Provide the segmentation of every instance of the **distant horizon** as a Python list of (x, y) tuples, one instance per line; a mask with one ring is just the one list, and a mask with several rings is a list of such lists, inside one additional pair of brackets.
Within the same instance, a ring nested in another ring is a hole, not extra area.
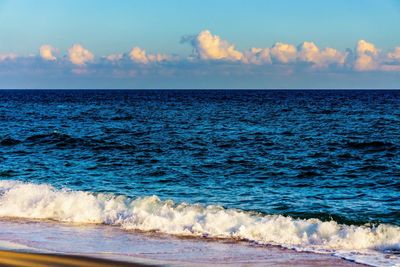
[(400, 88), (1, 88), (0, 91), (38, 91), (396, 91), (400, 90)]
[(344, 89), (357, 88), (376, 89), (381, 88), (400, 89), (400, 31), (396, 28), (400, 23), (400, 1), (348, 0), (326, 1), (312, 0), (296, 1), (254, 0), (247, 2), (240, 0), (201, 1), (191, 2), (153, 0), (135, 2), (123, 0), (116, 2), (80, 1), (74, 0), (61, 2), (24, 0), (20, 1), (0, 0), (0, 34), (3, 38), (0, 44), (0, 88), (32, 89), (49, 88), (116, 88), (120, 89), (183, 88), (264, 88), (277, 88), (288, 89), (305, 88)]

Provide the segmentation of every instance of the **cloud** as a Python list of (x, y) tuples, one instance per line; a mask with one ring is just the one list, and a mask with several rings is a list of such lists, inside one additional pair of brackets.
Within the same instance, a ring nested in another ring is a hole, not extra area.
[(396, 47), (393, 52), (388, 53), (387, 57), (389, 61), (395, 62), (399, 62), (400, 64), (400, 47)]
[(328, 48), (330, 47), (326, 48), (321, 52), (321, 57), (319, 65), (321, 66), (325, 66), (326, 67), (328, 65), (335, 64), (341, 66), (345, 65), (346, 61), (349, 56), (349, 54), (346, 50), (346, 52), (342, 52), (337, 50), (333, 48)]
[(42, 59), (46, 60), (47, 61), (52, 61), (56, 60), (56, 58), (53, 54), (56, 50), (56, 49), (49, 45), (42, 45), (39, 49), (39, 53)]
[(147, 54), (146, 50), (142, 49), (138, 47), (133, 47), (129, 53), (129, 56), (132, 61), (139, 64), (145, 64), (165, 61), (171, 58), (170, 56), (162, 54)]
[(375, 45), (364, 40), (360, 40), (357, 44), (355, 51), (356, 51), (356, 58), (354, 64), (354, 69), (358, 71), (370, 71), (379, 69), (379, 64), (378, 59), (379, 51), (375, 46)]
[(299, 52), (298, 56), (301, 61), (308, 62), (317, 63), (321, 60), (320, 57), (321, 57), (320, 53), (320, 49), (312, 42), (303, 42), (299, 47)]
[(183, 38), (183, 42), (190, 42), (193, 47), (194, 51), (198, 57), (203, 60), (216, 60), (235, 61), (239, 61), (243, 59), (243, 53), (236, 50), (235, 46), (217, 36), (212, 34), (209, 30), (205, 30), (200, 32), (197, 36), (187, 36)]
[(243, 61), (246, 64), (253, 64), (258, 65), (267, 64), (271, 64), (272, 62), (271, 56), (269, 48), (252, 48), (249, 50), (244, 52)]
[(296, 46), (279, 42), (278, 42), (270, 49), (271, 57), (274, 63), (275, 62), (280, 63), (284, 63), (284, 64), (292, 62), (296, 60), (297, 56), (297, 51)]
[(68, 55), (71, 62), (76, 65), (80, 65), (80, 66), (84, 65), (88, 62), (93, 61), (94, 57), (93, 53), (83, 47), (83, 46), (79, 44), (75, 44), (70, 48), (68, 50)]
[(129, 54), (130, 59), (135, 62), (138, 63), (144, 64), (148, 64), (149, 62), (149, 60), (147, 56), (146, 51), (138, 47), (133, 47), (135, 48), (132, 48)]
[(343, 53), (335, 49), (331, 48), (326, 48), (321, 51), (319, 47), (315, 43), (311, 42), (303, 42), (298, 49), (298, 60), (302, 62), (306, 62), (314, 64), (318, 68), (326, 68), (330, 65), (338, 65), (340, 66), (345, 64), (347, 56), (347, 53)]
[[(195, 35), (182, 37), (182, 42), (189, 43), (193, 51), (190, 55), (180, 57), (170, 54), (148, 53), (144, 48), (134, 47), (129, 51), (121, 52), (95, 58), (93, 54), (81, 45), (75, 44), (62, 54), (50, 45), (42, 45), (37, 55), (18, 55), (11, 53), (0, 53), (0, 78), (8, 79), (14, 81), (27, 77), (48, 80), (50, 76), (56, 82), (63, 79), (89, 82), (102, 80), (110, 83), (125, 80), (128, 85), (138, 85), (137, 81), (143, 81), (142, 85), (147, 86), (163, 79), (168, 82), (173, 80), (177, 82), (186, 81), (186, 86), (191, 86), (190, 81), (193, 80), (207, 87), (209, 79), (219, 80), (222, 85), (228, 83), (234, 86), (240, 84), (246, 87), (246, 81), (250, 84), (254, 80), (263, 81), (260, 87), (266, 86), (289, 87), (290, 81), (294, 86), (296, 80), (310, 81), (305, 85), (314, 87), (315, 78), (324, 83), (330, 79), (332, 85), (347, 81), (349, 86), (356, 84), (369, 85), (365, 79), (373, 77), (390, 77), (398, 87), (398, 76), (400, 72), (400, 47), (383, 53), (372, 43), (362, 40), (358, 42), (355, 48), (342, 51), (330, 47), (324, 48), (311, 41), (304, 42), (296, 46), (288, 43), (278, 42), (269, 47), (254, 47), (242, 50), (237, 49), (235, 45), (212, 33), (206, 29)], [(365, 80), (357, 80), (352, 77), (363, 77)], [(368, 71), (374, 71), (373, 75), (369, 75)]]
[(380, 68), (380, 70), (390, 72), (400, 72), (400, 65), (396, 65), (386, 64), (387, 65), (382, 65)]
[(147, 58), (146, 51), (138, 47), (133, 47), (135, 48), (132, 48), (129, 54), (131, 60), (137, 63), (145, 64), (149, 63), (149, 59)]
[(383, 71), (392, 72), (400, 72), (400, 47), (396, 47), (392, 52), (387, 53), (383, 60), (384, 62), (379, 66), (379, 70)]
[(15, 60), (18, 56), (17, 54), (13, 53), (7, 53), (3, 54), (0, 54), (0, 62), (10, 60)]
[(116, 54), (111, 54), (105, 57), (108, 61), (114, 62), (122, 60), (124, 58), (124, 54), (120, 53), (114, 53)]
[(340, 51), (329, 47), (322, 50), (312, 42), (304, 42), (297, 49), (295, 45), (279, 42), (275, 43), (271, 48), (260, 48), (254, 47), (242, 52), (237, 50), (234, 45), (224, 40), (219, 35), (213, 35), (209, 30), (205, 30), (196, 35), (182, 37), (181, 43), (190, 43), (197, 59), (203, 60), (241, 62), (248, 65), (282, 64), (291, 65), (307, 62), (311, 64), (313, 68), (325, 69), (332, 65), (339, 66), (344, 66), (349, 58), (349, 53)]

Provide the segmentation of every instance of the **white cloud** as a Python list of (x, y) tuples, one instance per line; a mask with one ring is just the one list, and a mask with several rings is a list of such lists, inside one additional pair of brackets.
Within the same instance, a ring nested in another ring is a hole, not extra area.
[[(193, 54), (185, 58), (180, 58), (172, 54), (168, 55), (155, 53), (153, 54), (147, 53), (145, 49), (138, 47), (133, 47), (129, 52), (111, 54), (95, 60), (94, 54), (78, 43), (69, 48), (67, 56), (59, 55), (54, 47), (46, 44), (40, 47), (39, 55), (28, 55), (22, 56), (11, 53), (0, 54), (1, 65), (6, 67), (13, 66), (31, 66), (33, 62), (58, 60), (58, 70), (63, 68), (71, 70), (76, 74), (92, 75), (101, 71), (105, 73), (127, 73), (127, 70), (132, 69), (132, 62), (138, 71), (137, 76), (155, 72), (174, 73), (184, 70), (186, 73), (191, 72), (209, 71), (221, 75), (230, 75), (236, 71), (241, 74), (248, 73), (271, 73), (276, 70), (294, 74), (303, 70), (309, 70), (336, 71), (340, 68), (347, 71), (361, 72), (367, 71), (395, 72), (400, 71), (400, 46), (391, 51), (383, 53), (372, 43), (362, 40), (358, 41), (355, 49), (349, 49), (342, 51), (332, 48), (320, 48), (313, 42), (303, 42), (297, 47), (291, 44), (279, 42), (268, 48), (259, 48), (255, 47), (242, 51), (237, 50), (234, 45), (205, 29), (196, 35), (182, 38), (183, 42), (189, 42), (194, 50)], [(53, 64), (42, 64), (46, 68), (51, 68)], [(78, 66), (73, 69), (69, 61)], [(93, 63), (88, 67), (82, 68), (89, 62)], [(211, 61), (204, 65), (201, 60)], [(214, 67), (210, 62), (218, 62)], [(168, 64), (155, 64), (168, 61)], [(211, 70), (202, 68), (207, 65)], [(242, 63), (248, 65), (242, 67)]]
[(321, 55), (320, 54), (320, 49), (312, 42), (303, 42), (299, 47), (298, 57), (301, 61), (314, 63), (318, 63), (320, 60)]
[(161, 62), (169, 59), (171, 58), (167, 55), (161, 54), (147, 54), (147, 52), (145, 50), (138, 47), (133, 47), (129, 53), (129, 56), (132, 61), (136, 63), (142, 64), (146, 64), (156, 62)]
[(284, 63), (288, 63), (293, 62), (296, 60), (297, 56), (297, 50), (295, 46), (293, 45), (278, 42), (270, 49), (271, 57), (273, 61), (273, 62)]
[(218, 36), (212, 34), (209, 30), (204, 30), (196, 36), (192, 38), (191, 43), (195, 51), (200, 59), (207, 60), (220, 60), (235, 61), (239, 61), (243, 59), (243, 53), (236, 50), (235, 46), (224, 40), (223, 40)]
[(321, 51), (319, 47), (312, 42), (304, 42), (299, 46), (298, 57), (299, 61), (312, 63), (318, 68), (325, 68), (329, 66), (334, 64), (339, 65), (344, 65), (346, 60), (347, 54), (332, 48), (326, 48)]
[(56, 50), (56, 49), (49, 45), (42, 45), (39, 50), (39, 51), (41, 58), (47, 61), (52, 61), (56, 60), (56, 58), (53, 54)]
[(346, 62), (347, 57), (349, 56), (347, 52), (342, 52), (337, 50), (333, 48), (328, 48), (330, 47), (326, 48), (321, 52), (321, 57), (320, 64), (318, 65), (325, 66), (333, 64), (336, 64), (340, 66), (343, 66)]
[(147, 64), (149, 61), (147, 57), (146, 51), (138, 47), (133, 47), (135, 48), (132, 48), (129, 54), (130, 57), (132, 61), (137, 62), (135, 63)]
[(269, 48), (252, 48), (249, 50), (244, 52), (243, 61), (246, 64), (254, 64), (258, 65), (267, 64), (271, 64), (272, 62)]
[(375, 70), (379, 69), (379, 64), (378, 59), (379, 51), (375, 46), (375, 45), (364, 40), (360, 40), (357, 44), (356, 49), (356, 58), (354, 64), (354, 66), (355, 70), (360, 71), (368, 71)]
[(83, 46), (79, 44), (75, 44), (70, 48), (68, 49), (68, 53), (70, 61), (74, 64), (77, 65), (84, 65), (88, 62), (92, 61), (94, 58), (94, 57), (93, 53), (83, 47)]
[[(342, 67), (352, 66), (355, 71), (365, 71), (378, 70), (385, 71), (389, 70), (393, 71), (399, 68), (392, 65), (385, 64), (380, 57), (380, 50), (376, 48), (374, 44), (361, 40), (357, 44), (353, 59), (351, 50), (342, 51), (329, 47), (321, 49), (313, 42), (304, 42), (297, 47), (291, 44), (279, 42), (275, 43), (271, 48), (252, 48), (243, 52), (236, 50), (234, 45), (222, 39), (217, 35), (213, 35), (209, 30), (204, 30), (195, 36), (186, 36), (182, 38), (182, 42), (189, 42), (198, 58), (204, 60), (227, 61), (240, 61), (245, 64), (261, 65), (268, 64), (288, 64), (293, 65), (304, 62), (310, 63), (313, 69), (326, 69), (331, 66)], [(397, 47), (394, 52), (387, 54), (387, 60), (394, 62), (400, 61), (400, 47)], [(137, 50), (136, 61), (146, 62), (148, 59), (142, 50)]]

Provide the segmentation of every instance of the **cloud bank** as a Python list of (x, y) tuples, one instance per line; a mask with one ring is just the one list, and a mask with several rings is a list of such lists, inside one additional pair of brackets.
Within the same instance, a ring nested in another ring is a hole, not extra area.
[(14, 59), (18, 58), (18, 55), (14, 53), (7, 53), (1, 54), (0, 52), (0, 62), (11, 60), (16, 60)]
[(314, 42), (306, 41), (297, 46), (288, 43), (278, 42), (271, 46), (262, 48), (254, 47), (244, 51), (240, 51), (236, 49), (235, 45), (217, 35), (213, 35), (210, 31), (205, 30), (196, 35), (183, 37), (181, 42), (191, 44), (193, 51), (193, 57), (199, 61), (226, 62), (224, 63), (237, 62), (253, 65), (290, 65), (294, 67), (306, 64), (314, 70), (322, 70), (332, 68), (358, 72), (379, 71), (397, 71), (398, 67), (395, 65), (400, 65), (400, 47), (396, 47), (393, 51), (385, 54), (372, 43), (362, 40), (358, 41), (354, 50), (350, 49), (343, 51), (330, 47), (322, 48), (318, 47)]
[(363, 73), (367, 74), (373, 72), (376, 77), (380, 77), (385, 73), (393, 73), (396, 80), (400, 74), (400, 46), (388, 51), (380, 49), (370, 41), (359, 40), (353, 49), (340, 50), (330, 47), (320, 47), (312, 41), (306, 41), (297, 45), (283, 42), (277, 42), (268, 47), (252, 47), (242, 50), (238, 49), (235, 44), (208, 30), (203, 30), (197, 34), (183, 36), (181, 42), (191, 48), (192, 52), (187, 55), (181, 55), (157, 53), (149, 53), (143, 48), (136, 46), (129, 50), (107, 55), (96, 55), (81, 44), (74, 44), (64, 52), (48, 44), (44, 44), (40, 47), (37, 55), (18, 55), (14, 53), (0, 51), (0, 77), (9, 78), (20, 76), (29, 77), (41, 77), (46, 80), (50, 75), (67, 79), (75, 77), (88, 80), (101, 79), (114, 82), (119, 80), (156, 81), (155, 77), (161, 77), (169, 81), (181, 80), (197, 81), (201, 84), (204, 79), (218, 79), (222, 81), (238, 79), (245, 81), (261, 78), (265, 81), (274, 81), (278, 84), (286, 84), (290, 79), (293, 83), (307, 76), (311, 82), (317, 79), (324, 80), (323, 76), (336, 81), (339, 76), (347, 79), (350, 84), (356, 84), (359, 80), (353, 81), (351, 77), (363, 77)]

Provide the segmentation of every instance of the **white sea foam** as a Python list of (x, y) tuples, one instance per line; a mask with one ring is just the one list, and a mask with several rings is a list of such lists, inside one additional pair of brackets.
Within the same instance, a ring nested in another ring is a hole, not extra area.
[(390, 250), (400, 251), (400, 227), (392, 225), (384, 224), (375, 227), (342, 225), (334, 221), (324, 222), (317, 219), (299, 219), (278, 215), (267, 215), (234, 209), (225, 209), (219, 206), (208, 206), (194, 205), (183, 203), (177, 204), (170, 200), (164, 201), (155, 196), (132, 199), (122, 196), (116, 196), (109, 194), (98, 194), (80, 191), (59, 190), (49, 185), (26, 183), (5, 180), (0, 182), (0, 217), (9, 217), (43, 219), (49, 219), (63, 222), (82, 223), (99, 223), (109, 225), (115, 225), (127, 230), (155, 231), (168, 234), (216, 238), (229, 238), (246, 240), (260, 244), (270, 244), (303, 250), (337, 253), (344, 257), (349, 252), (354, 257), (354, 253), (379, 253)]

